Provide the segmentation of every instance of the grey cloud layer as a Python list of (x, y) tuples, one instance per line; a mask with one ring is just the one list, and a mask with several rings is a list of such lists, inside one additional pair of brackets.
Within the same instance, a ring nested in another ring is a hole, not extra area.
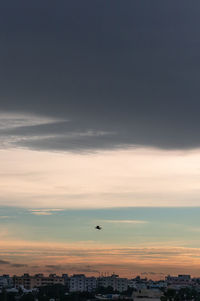
[(0, 58), (1, 62), (0, 77), (1, 82), (0, 97), (0, 107), (1, 111), (27, 112), (52, 118), (58, 121), (50, 123), (25, 126), (9, 129), (1, 129), (0, 134), (1, 138), (5, 143), (5, 137), (10, 137), (9, 141), (15, 145), (39, 149), (70, 150), (107, 149), (132, 145), (143, 145), (171, 149), (194, 148), (200, 146), (199, 132), (200, 128), (199, 112), (200, 106), (199, 98), (200, 90), (199, 80), (200, 76), (200, 22), (199, 17), (200, 3), (196, 0), (191, 4), (186, 1), (168, 1), (162, 4), (159, 0), (151, 1), (94, 1), (90, 0), (60, 1), (56, 3), (52, 1), (29, 1), (28, 3), (12, 1), (2, 3), (0, 13), (0, 29), (1, 39)]
[(23, 267), (27, 267), (28, 265), (27, 264), (13, 263), (10, 262), (5, 260), (0, 260), (0, 265), (10, 265), (11, 267), (22, 268)]
[(0, 265), (10, 264), (10, 262), (9, 261), (1, 260), (0, 261)]

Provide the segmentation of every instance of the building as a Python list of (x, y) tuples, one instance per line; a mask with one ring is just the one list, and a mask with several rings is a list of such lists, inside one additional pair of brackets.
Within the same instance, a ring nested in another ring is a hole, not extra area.
[(133, 288), (136, 289), (137, 287), (136, 288), (137, 281), (136, 283), (135, 279), (128, 279), (128, 286), (129, 288)]
[(161, 289), (166, 289), (167, 287), (167, 282), (160, 280), (162, 281), (149, 281), (148, 283), (148, 287), (154, 289), (156, 288)]
[(178, 277), (174, 276), (172, 276), (168, 275), (166, 278), (166, 282), (169, 284), (187, 284), (191, 282), (191, 276), (189, 275), (178, 275)]
[(163, 294), (160, 290), (156, 289), (145, 289), (141, 290), (137, 290), (136, 292), (134, 291), (132, 295), (133, 301), (160, 301), (161, 296), (163, 296)]
[(142, 278), (139, 276), (135, 277), (137, 278), (129, 279), (128, 282), (128, 287), (136, 289), (136, 290), (147, 289), (149, 285), (149, 283), (147, 279), (148, 278)]
[(127, 290), (128, 288), (128, 279), (126, 278), (121, 278), (117, 275), (113, 274), (113, 275), (106, 277), (99, 277), (98, 280), (98, 286), (101, 287), (107, 288), (108, 287), (112, 287), (114, 291), (117, 291), (122, 292)]
[(165, 280), (166, 280), (168, 287), (174, 289), (178, 289), (187, 287), (192, 285), (192, 280), (190, 275), (178, 275), (178, 277), (176, 276), (172, 276), (168, 275)]
[(190, 281), (191, 279), (191, 275), (178, 275), (178, 279), (181, 281)]
[(69, 287), (70, 277), (69, 278), (68, 274), (62, 274), (62, 278), (64, 279), (64, 285), (68, 287)]
[(91, 292), (96, 290), (97, 286), (97, 281), (96, 277), (86, 277), (85, 283), (86, 287), (86, 291)]
[(0, 276), (0, 290), (1, 288), (5, 288), (12, 287), (13, 286), (13, 282), (12, 278), (8, 275), (3, 274), (5, 275)]
[(70, 292), (84, 292), (86, 290), (85, 279), (86, 278), (84, 274), (76, 274), (71, 277), (70, 276), (69, 288)]
[(69, 288), (70, 292), (84, 292), (86, 291), (91, 292), (96, 290), (97, 286), (97, 279), (94, 277), (87, 277), (83, 274), (74, 274), (70, 279), (69, 284)]
[(127, 291), (128, 287), (128, 280), (127, 278), (123, 278), (117, 277), (115, 283), (115, 290), (120, 292)]
[(29, 274), (25, 274), (22, 276), (13, 276), (13, 279), (14, 287), (18, 288), (18, 287), (22, 286), (26, 289), (31, 289), (35, 287), (46, 286), (51, 285), (60, 284), (64, 285), (64, 278), (56, 275), (57, 274), (51, 274), (47, 277), (42, 274), (37, 274), (33, 276), (30, 276)]

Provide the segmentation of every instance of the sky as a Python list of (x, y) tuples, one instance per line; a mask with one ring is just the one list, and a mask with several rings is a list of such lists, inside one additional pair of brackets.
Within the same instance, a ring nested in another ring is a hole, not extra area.
[[(116, 272), (123, 276), (131, 277), (138, 274), (157, 279), (169, 274), (188, 273), (199, 277), (200, 252), (199, 237), (200, 190), (199, 186), (200, 172), (200, 121), (199, 117), (200, 39), (199, 1), (173, 0), (162, 2), (158, 0), (125, 0), (87, 0), (59, 1), (43, 0), (17, 1), (1, 1), (0, 8), (0, 213), (0, 267), (2, 272), (13, 274), (51, 272), (71, 274), (81, 272), (91, 275)], [(102, 231), (94, 231), (97, 224), (103, 225)]]

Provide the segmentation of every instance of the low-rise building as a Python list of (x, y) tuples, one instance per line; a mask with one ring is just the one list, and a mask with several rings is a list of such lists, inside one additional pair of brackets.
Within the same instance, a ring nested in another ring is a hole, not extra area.
[(184, 275), (172, 276), (168, 275), (166, 278), (166, 282), (169, 284), (187, 284), (191, 282), (191, 276), (189, 275)]
[(22, 276), (13, 276), (13, 278), (14, 286), (17, 288), (21, 286), (22, 286), (27, 289), (31, 289), (35, 287), (46, 286), (51, 285), (60, 284), (64, 285), (64, 278), (56, 275), (57, 274), (50, 274), (49, 276), (45, 276), (42, 274), (37, 274), (33, 276), (28, 275), (30, 274), (25, 274)]
[(109, 288), (107, 287), (112, 287), (114, 291), (117, 291), (122, 292), (127, 290), (128, 288), (128, 279), (126, 278), (121, 278), (117, 275), (113, 274), (113, 275), (106, 277), (99, 277), (98, 280), (98, 286), (100, 287)]
[(62, 278), (64, 279), (64, 285), (68, 287), (69, 287), (70, 279), (69, 275), (65, 273), (66, 274), (62, 274)]
[(134, 291), (132, 295), (133, 301), (160, 301), (161, 296), (163, 296), (163, 295), (162, 291), (161, 291), (157, 289), (142, 289), (144, 290), (140, 290)]
[(178, 289), (189, 287), (194, 285), (194, 281), (192, 280), (190, 275), (184, 275), (172, 276), (168, 275), (166, 278), (166, 282), (168, 287), (169, 288), (177, 290), (180, 290)]
[(2, 288), (11, 287), (13, 286), (13, 282), (12, 278), (8, 275), (4, 275), (6, 274), (0, 276), (0, 289)]

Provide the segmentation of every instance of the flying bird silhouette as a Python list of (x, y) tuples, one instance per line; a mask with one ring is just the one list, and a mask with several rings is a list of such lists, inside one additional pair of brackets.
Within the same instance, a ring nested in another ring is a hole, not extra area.
[(102, 227), (98, 225), (95, 227), (95, 229), (100, 230), (102, 229)]

